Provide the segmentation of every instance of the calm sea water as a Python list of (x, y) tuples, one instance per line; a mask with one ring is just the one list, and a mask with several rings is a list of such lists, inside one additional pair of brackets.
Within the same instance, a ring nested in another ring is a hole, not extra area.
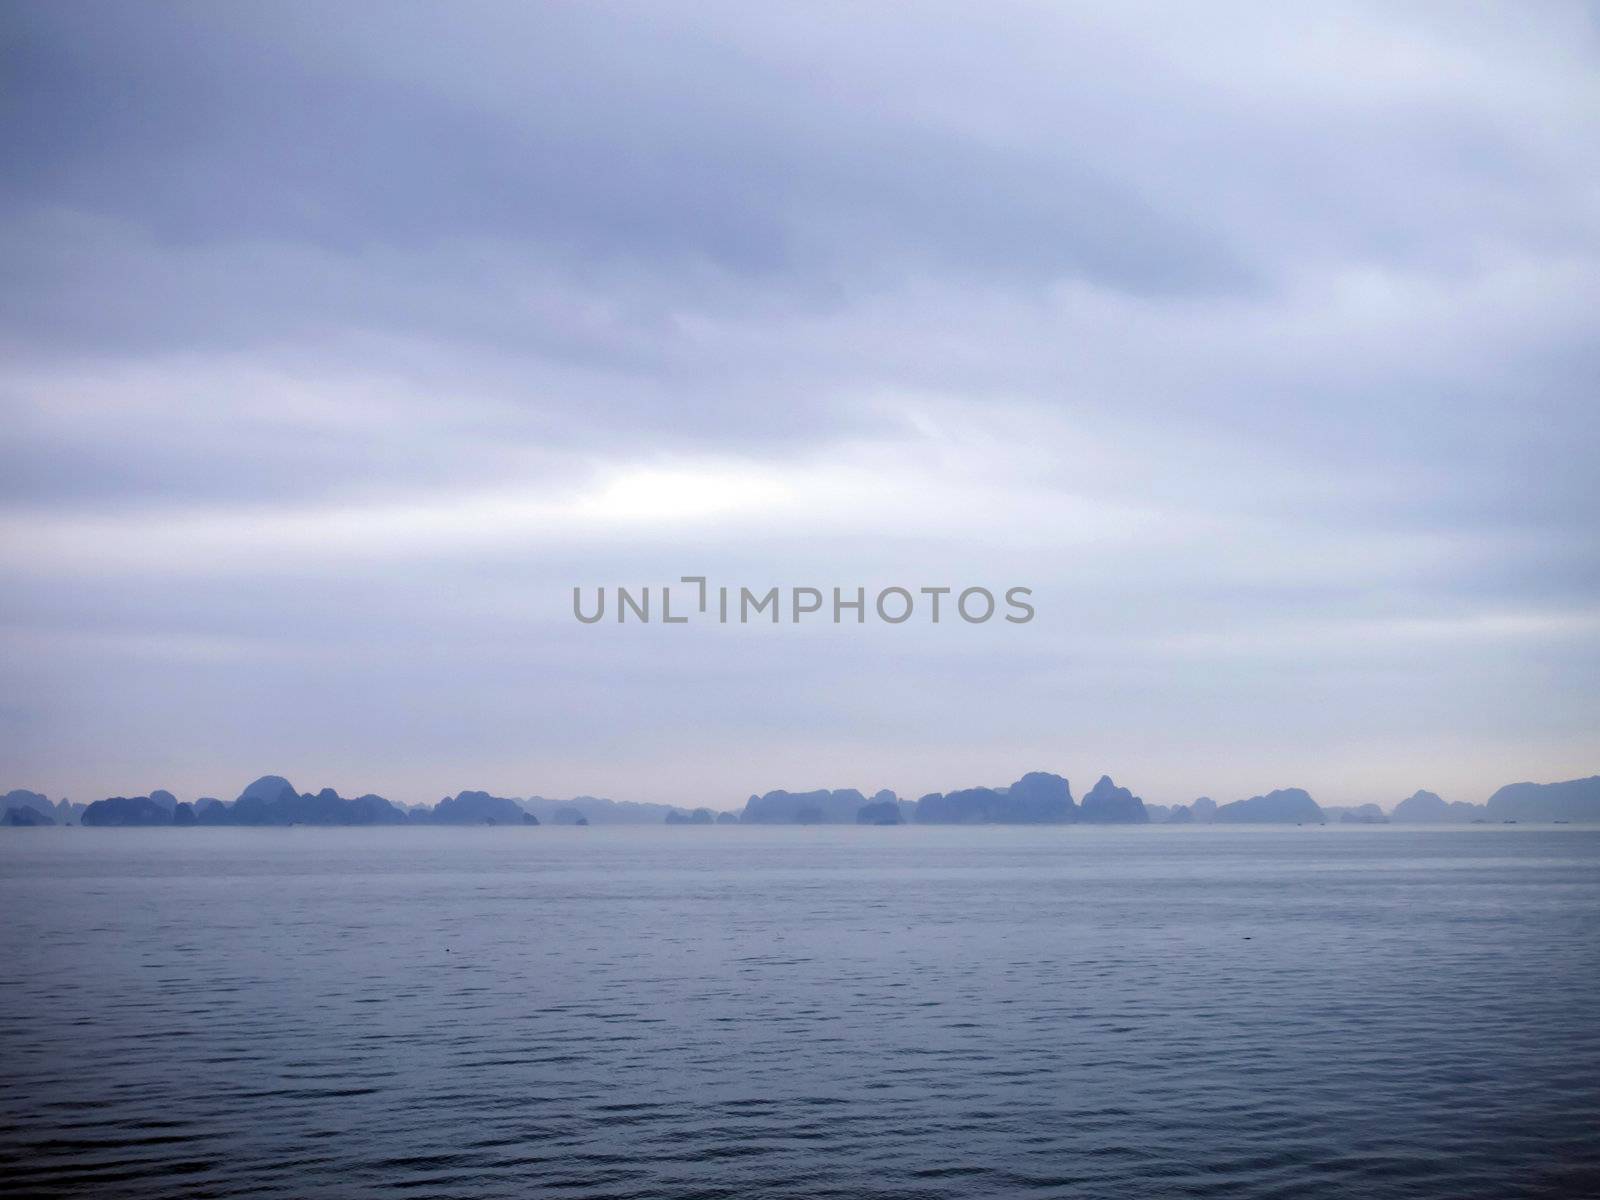
[(1500, 1197), (1600, 1195), (1600, 830), (1470, 829), (715, 828), (6, 830), (0, 838), (0, 1188), (7, 1195), (556, 1197)]

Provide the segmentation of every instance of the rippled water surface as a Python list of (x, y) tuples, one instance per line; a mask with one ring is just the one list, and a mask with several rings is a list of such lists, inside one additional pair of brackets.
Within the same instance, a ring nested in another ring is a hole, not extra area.
[(280, 1195), (754, 1197), (1227, 1196), (1479, 1197), (1600, 1195), (1600, 830), (1468, 829), (713, 828), (9, 830), (0, 835), (0, 1192), (130, 1197)]

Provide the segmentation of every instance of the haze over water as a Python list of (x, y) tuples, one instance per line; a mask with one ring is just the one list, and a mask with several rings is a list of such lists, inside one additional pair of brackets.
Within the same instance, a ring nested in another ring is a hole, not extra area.
[(0, 1171), (14, 1195), (746, 1197), (1223, 1196), (1560, 1196), (1600, 1191), (1600, 1034), (1589, 1010), (1600, 969), (1600, 830), (1516, 828), (794, 828), (16, 830), (0, 838), (0, 1076)]

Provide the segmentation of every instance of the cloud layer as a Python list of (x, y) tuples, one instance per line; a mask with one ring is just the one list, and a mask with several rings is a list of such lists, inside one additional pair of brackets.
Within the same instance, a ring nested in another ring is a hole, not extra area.
[[(1043, 767), (1086, 778), (1108, 770), (1158, 802), (1303, 785), (1327, 802), (1393, 801), (1421, 786), (1469, 801), (1514, 778), (1558, 778), (1600, 770), (1600, 545), (1596, 541), (1600, 278), (1600, 46), (1591, 8), (1040, 6), (889, 10), (728, 5), (424, 6), (11, 5), (3, 19), (5, 175), (0, 183), (0, 558), (7, 582), (0, 618), (0, 745), (10, 782), (85, 799), (129, 787), (224, 793), (260, 770), (411, 801), (463, 786), (731, 805), (766, 787), (951, 788)], [(664, 584), (687, 572), (754, 586), (1032, 585), (1040, 615), (1029, 627), (682, 629), (577, 626), (571, 586)]]

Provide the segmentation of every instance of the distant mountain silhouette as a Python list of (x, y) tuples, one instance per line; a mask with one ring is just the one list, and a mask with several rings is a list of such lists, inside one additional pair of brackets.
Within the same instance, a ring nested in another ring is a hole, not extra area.
[(1268, 823), (1323, 822), (1324, 814), (1307, 792), (1298, 788), (1288, 788), (1219, 806), (1215, 812), (1214, 820), (1219, 823)]
[(548, 823), (563, 823), (556, 820), (556, 814), (562, 810), (570, 809), (580, 814), (589, 824), (662, 824), (669, 811), (679, 811), (678, 807), (664, 804), (615, 800), (587, 795), (580, 795), (567, 800), (552, 799), (536, 795), (518, 801), (522, 808)]
[(1399, 802), (1391, 813), (1392, 821), (1406, 823), (1429, 823), (1452, 822), (1463, 823), (1487, 818), (1487, 806), (1462, 802), (1447, 802), (1435, 793), (1419, 789), (1411, 796)]
[(883, 800), (875, 799), (857, 810), (856, 823), (862, 825), (898, 825), (904, 823), (901, 815), (900, 806), (896, 799)]
[(525, 811), (517, 801), (510, 798), (494, 796), (484, 791), (462, 791), (457, 796), (443, 798), (425, 817), (415, 811), (409, 816), (412, 821), (423, 820), (437, 824), (489, 824), (536, 825), (540, 823), (537, 817)]
[(257, 779), (247, 786), (235, 800), (235, 804), (250, 798), (257, 798), (265, 801), (276, 800), (286, 788), (291, 791), (295, 790), (286, 778), (274, 775), (267, 775)]
[(903, 801), (892, 789), (880, 789), (857, 811), (856, 820), (858, 824), (892, 825), (906, 823), (914, 818), (915, 810), (914, 802)]
[(48, 812), (42, 811), (31, 804), (7, 804), (0, 819), (0, 824), (13, 827), (50, 826), (57, 824), (55, 817)]
[(279, 776), (264, 776), (249, 785), (232, 806), (226, 808), (213, 804), (196, 811), (196, 821), (201, 824), (268, 825), (310, 824), (317, 825), (362, 825), (402, 823), (406, 818), (402, 812), (382, 797), (368, 794), (354, 799), (341, 798), (331, 787), (314, 794), (299, 794), (287, 780)]
[(1129, 789), (1117, 787), (1109, 776), (1103, 775), (1092, 790), (1083, 797), (1079, 819), (1089, 822), (1146, 823), (1150, 818), (1141, 799), (1133, 795)]
[(808, 824), (827, 823), (854, 824), (859, 811), (866, 801), (862, 793), (855, 789), (842, 789), (834, 791), (824, 790), (796, 794), (779, 790), (749, 797), (740, 819), (744, 823), (769, 824), (803, 823)]
[(1489, 798), (1486, 806), (1489, 818), (1495, 820), (1558, 821), (1600, 821), (1600, 776), (1547, 784), (1519, 783), (1503, 786)]
[(996, 788), (983, 787), (926, 795), (917, 802), (916, 821), (927, 824), (968, 824), (987, 823), (1020, 824), (1065, 823), (1078, 820), (1080, 813), (1071, 795), (1068, 779), (1046, 772), (1030, 772), (1008, 787)]
[(353, 799), (342, 799), (331, 787), (314, 794), (297, 794), (287, 788), (273, 802), (258, 802), (254, 799), (234, 804), (231, 814), (233, 824), (305, 824), (348, 825), (397, 824), (405, 820), (404, 814), (382, 797), (368, 795)]
[(1078, 804), (1065, 777), (1046, 772), (1030, 772), (1008, 786), (967, 788), (906, 801), (887, 788), (867, 797), (852, 788), (793, 793), (780, 789), (749, 797), (741, 813), (579, 796), (567, 801), (496, 796), (484, 791), (463, 791), (434, 805), (399, 806), (373, 793), (347, 800), (330, 788), (300, 794), (284, 776), (265, 775), (248, 784), (231, 805), (207, 796), (187, 804), (162, 788), (140, 796), (112, 796), (86, 806), (63, 799), (53, 805), (43, 793), (18, 788), (0, 797), (0, 826), (82, 824), (91, 826), (232, 825), (236, 826), (445, 824), (586, 825), (591, 823), (896, 825), (914, 822), (925, 824), (1204, 823), (1409, 823), (1487, 821), (1600, 822), (1600, 776), (1543, 784), (1527, 782), (1502, 786), (1485, 805), (1447, 801), (1424, 789), (1399, 802), (1389, 816), (1376, 804), (1319, 807), (1303, 788), (1282, 789), (1220, 806), (1204, 795), (1186, 805), (1149, 805), (1104, 774)]
[(23, 789), (15, 789), (0, 797), (0, 823), (9, 826), (46, 826), (58, 824), (61, 815), (44, 794)]
[(1325, 819), (1338, 821), (1344, 824), (1388, 824), (1391, 818), (1376, 804), (1368, 803), (1357, 806), (1321, 806)]
[(137, 826), (170, 825), (172, 821), (172, 812), (147, 796), (113, 797), (96, 801), (87, 806), (82, 818), (82, 824), (86, 826)]

